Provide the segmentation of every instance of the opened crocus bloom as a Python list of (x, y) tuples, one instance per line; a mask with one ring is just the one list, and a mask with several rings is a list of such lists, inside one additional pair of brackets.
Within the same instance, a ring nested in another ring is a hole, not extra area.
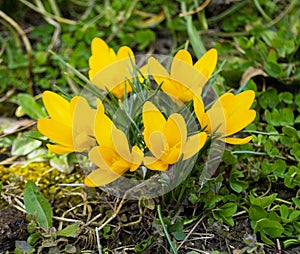
[(215, 49), (211, 49), (206, 53), (193, 65), (192, 57), (188, 51), (184, 50), (179, 50), (177, 54), (175, 55), (171, 65), (170, 74), (155, 58), (151, 57), (148, 62), (150, 73), (154, 78), (158, 85), (162, 84), (161, 89), (166, 93), (184, 102), (191, 101), (195, 95), (201, 94), (203, 86), (204, 86), (210, 77), (214, 70), (217, 62), (217, 52)]
[[(92, 84), (98, 87), (103, 90), (108, 90), (115, 96), (120, 99), (124, 96), (124, 92), (128, 93), (132, 90), (130, 85), (128, 81), (132, 79), (133, 68), (133, 64), (135, 64), (135, 60), (134, 55), (132, 51), (129, 47), (125, 46), (120, 47), (117, 53), (111, 48), (106, 44), (106, 42), (99, 38), (94, 38), (92, 42), (91, 47), (92, 54), (89, 60), (89, 68), (90, 66), (89, 77)], [(126, 84), (126, 90), (124, 86), (125, 86)]]
[(182, 156), (182, 160), (187, 160), (197, 153), (202, 148), (206, 141), (207, 135), (204, 131), (187, 138), (187, 131), (186, 124), (183, 118), (180, 114), (176, 113), (171, 114), (166, 121), (163, 114), (149, 101), (144, 104), (142, 114), (144, 126), (144, 139), (146, 144), (153, 156), (145, 156), (144, 161), (144, 165), (148, 168), (154, 170), (167, 170), (170, 165), (176, 163)]
[(237, 95), (230, 93), (226, 93), (217, 99), (210, 109), (205, 112), (204, 104), (201, 98), (197, 97), (194, 98), (194, 110), (202, 128), (205, 128), (205, 131), (210, 134), (213, 133), (219, 135), (219, 139), (227, 143), (232, 144), (246, 144), (252, 139), (252, 135), (245, 138), (235, 138), (230, 136), (238, 132), (250, 124), (255, 118), (256, 114), (255, 110), (250, 109), (255, 97), (255, 93), (251, 90), (247, 90)]
[(82, 152), (87, 150), (91, 147), (95, 145), (95, 140), (93, 137), (93, 130), (89, 123), (93, 123), (96, 115), (96, 110), (91, 108), (85, 99), (79, 96), (72, 98), (70, 102), (54, 92), (47, 91), (43, 93), (42, 97), (44, 105), (50, 117), (51, 118), (44, 118), (38, 119), (37, 128), (44, 135), (57, 144), (47, 144), (47, 147), (53, 152), (57, 154), (65, 154), (73, 152)]
[(110, 119), (106, 116), (102, 110), (97, 111), (95, 126), (94, 127), (96, 139), (99, 145), (91, 149), (89, 153), (89, 158), (98, 168), (90, 173), (85, 179), (85, 184), (90, 187), (101, 186), (108, 184), (119, 178), (128, 170), (134, 171), (142, 164), (144, 153), (136, 146), (134, 146), (130, 149), (125, 133), (118, 129)]

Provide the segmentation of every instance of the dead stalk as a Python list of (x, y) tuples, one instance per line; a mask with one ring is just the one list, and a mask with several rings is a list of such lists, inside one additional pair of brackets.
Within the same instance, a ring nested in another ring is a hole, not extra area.
[(21, 38), (23, 42), (27, 53), (28, 59), (28, 76), (29, 74), (28, 81), (28, 86), (29, 92), (32, 96), (33, 95), (32, 80), (32, 48), (29, 40), (24, 31), (19, 25), (19, 24), (6, 14), (2, 11), (0, 9), (0, 17), (6, 21), (8, 23), (17, 31)]

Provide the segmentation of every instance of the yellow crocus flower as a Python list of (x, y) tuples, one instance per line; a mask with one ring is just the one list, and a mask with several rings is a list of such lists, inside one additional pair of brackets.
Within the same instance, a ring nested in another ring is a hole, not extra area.
[(99, 146), (93, 147), (89, 153), (89, 158), (98, 168), (90, 173), (85, 179), (84, 183), (91, 187), (102, 186), (110, 183), (122, 176), (127, 170), (134, 171), (142, 164), (144, 153), (136, 146), (132, 147), (131, 152), (125, 133), (118, 129), (110, 119), (104, 114), (102, 110), (98, 110), (97, 112), (94, 130), (95, 132), (95, 136)]
[(148, 65), (150, 73), (154, 78), (158, 85), (162, 84), (161, 89), (166, 93), (184, 102), (191, 101), (195, 95), (201, 94), (203, 86), (204, 86), (210, 77), (214, 70), (217, 62), (217, 52), (215, 49), (211, 49), (207, 52), (194, 64), (191, 56), (189, 52), (185, 50), (179, 50), (173, 59), (171, 64), (170, 73), (153, 57), (149, 58)]
[[(91, 108), (87, 102), (83, 97), (77, 96), (73, 97), (70, 102), (54, 92), (49, 91), (45, 91), (42, 96), (43, 103), (50, 117), (51, 118), (44, 118), (38, 119), (37, 127), (40, 132), (45, 136), (57, 144), (46, 144), (49, 150), (57, 154), (65, 154), (73, 152), (82, 152), (87, 150), (91, 147), (95, 145), (95, 140), (93, 137), (93, 131), (90, 125), (95, 120), (96, 110)], [(103, 110), (103, 105), (98, 106)]]
[(92, 54), (89, 60), (89, 77), (92, 84), (98, 87), (103, 90), (107, 89), (115, 96), (120, 99), (124, 96), (124, 86), (126, 82), (126, 94), (132, 90), (130, 85), (128, 81), (132, 79), (132, 65), (135, 64), (135, 60), (134, 55), (132, 51), (129, 47), (125, 46), (120, 47), (117, 53), (111, 48), (107, 45), (105, 41), (99, 38), (94, 38), (92, 41), (91, 48)]
[(210, 134), (213, 133), (220, 135), (219, 139), (227, 143), (232, 144), (246, 144), (252, 139), (252, 135), (244, 138), (235, 138), (230, 136), (238, 132), (250, 124), (255, 119), (256, 115), (255, 110), (250, 109), (255, 97), (255, 93), (251, 90), (248, 90), (235, 95), (231, 93), (226, 93), (217, 99), (210, 109), (205, 112), (204, 104), (201, 98), (197, 97), (194, 98), (194, 107), (195, 113), (199, 121), (202, 128), (205, 128), (205, 131)]
[(187, 138), (187, 131), (186, 124), (183, 118), (180, 114), (176, 113), (171, 114), (166, 121), (163, 115), (151, 102), (147, 101), (143, 106), (142, 115), (144, 126), (144, 139), (146, 144), (153, 156), (145, 156), (144, 161), (144, 165), (148, 168), (154, 170), (167, 170), (170, 165), (178, 162), (182, 155), (182, 160), (187, 160), (197, 153), (202, 148), (206, 141), (207, 135), (204, 131)]

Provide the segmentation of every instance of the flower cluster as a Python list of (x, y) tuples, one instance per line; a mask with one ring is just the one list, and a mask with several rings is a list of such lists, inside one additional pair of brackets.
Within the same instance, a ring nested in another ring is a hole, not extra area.
[[(187, 160), (197, 155), (209, 140), (213, 137), (230, 144), (244, 144), (249, 142), (252, 137), (238, 138), (232, 136), (250, 124), (256, 116), (256, 112), (250, 108), (254, 99), (254, 92), (250, 90), (238, 94), (226, 93), (217, 99), (210, 108), (206, 109), (201, 96), (203, 88), (212, 75), (217, 63), (217, 53), (216, 49), (210, 49), (195, 64), (188, 50), (179, 50), (173, 59), (168, 70), (154, 57), (149, 58), (147, 64), (139, 69), (135, 66), (136, 60), (132, 50), (126, 46), (121, 47), (116, 54), (101, 38), (95, 38), (91, 44), (92, 54), (89, 60), (90, 69), (89, 74), (90, 83), (104, 92), (108, 92), (110, 96), (106, 96), (104, 100), (96, 99), (93, 106), (82, 96), (75, 96), (69, 101), (56, 93), (47, 91), (42, 94), (43, 103), (50, 117), (38, 119), (38, 130), (52, 141), (47, 146), (49, 150), (57, 154), (66, 154), (74, 152), (86, 154), (91, 162), (98, 167), (85, 178), (85, 185), (90, 186), (101, 186), (111, 183), (128, 171), (134, 172), (142, 166), (150, 170), (165, 171), (178, 162)], [(159, 92), (163, 93), (174, 105), (174, 111), (170, 112), (153, 99)], [(182, 112), (182, 107), (189, 107), (194, 112), (197, 119), (191, 123)], [(137, 103), (137, 113), (132, 114), (132, 106), (129, 110), (123, 109), (123, 103), (127, 102), (130, 97)], [(113, 119), (116, 110), (124, 110), (124, 120), (117, 124)], [(148, 96), (138, 93), (146, 89)], [(196, 130), (191, 131), (190, 125), (196, 126)], [(117, 103), (114, 107), (110, 107), (112, 103)]]

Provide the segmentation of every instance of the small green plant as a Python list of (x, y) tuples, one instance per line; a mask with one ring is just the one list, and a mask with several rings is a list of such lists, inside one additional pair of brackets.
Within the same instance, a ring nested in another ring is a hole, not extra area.
[[(79, 226), (75, 223), (68, 226), (58, 231), (56, 229), (53, 225), (53, 216), (51, 206), (43, 195), (38, 189), (35, 183), (29, 180), (24, 190), (24, 204), (27, 212), (29, 216), (29, 223), (27, 228), (29, 235), (27, 242), (19, 241), (16, 243), (16, 247), (15, 254), (23, 253), (27, 254), (34, 253), (44, 253), (46, 250), (50, 253), (77, 253), (78, 251), (77, 247), (73, 244), (69, 244), (68, 238), (76, 238), (79, 230)], [(36, 251), (36, 246), (38, 246)]]

